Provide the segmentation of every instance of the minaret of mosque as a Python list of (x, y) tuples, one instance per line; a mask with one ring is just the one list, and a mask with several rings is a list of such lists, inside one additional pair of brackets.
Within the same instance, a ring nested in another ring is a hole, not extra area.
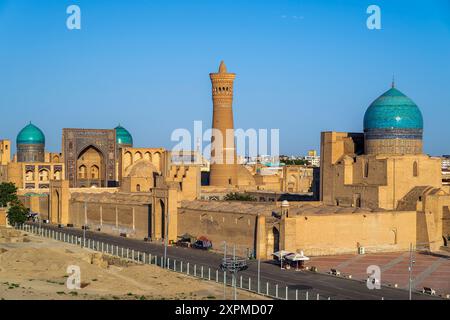
[(233, 99), (233, 85), (235, 77), (235, 73), (228, 73), (224, 62), (222, 61), (220, 64), (218, 73), (210, 73), (210, 77), (212, 84), (213, 112), (211, 147), (210, 184), (213, 186), (221, 186), (225, 187), (237, 185), (237, 165), (234, 135), (234, 126), (232, 105)]

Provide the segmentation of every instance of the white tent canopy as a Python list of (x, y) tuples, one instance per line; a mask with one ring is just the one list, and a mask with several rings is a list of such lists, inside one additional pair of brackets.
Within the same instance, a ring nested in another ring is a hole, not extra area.
[(303, 255), (303, 252), (299, 253), (294, 253), (290, 254), (285, 257), (287, 260), (294, 261), (306, 261), (310, 260), (310, 258), (306, 256)]
[(274, 252), (272, 255), (278, 258), (279, 260), (281, 255), (284, 260), (286, 256), (289, 255), (293, 254), (292, 252), (284, 250), (280, 250), (282, 251)]

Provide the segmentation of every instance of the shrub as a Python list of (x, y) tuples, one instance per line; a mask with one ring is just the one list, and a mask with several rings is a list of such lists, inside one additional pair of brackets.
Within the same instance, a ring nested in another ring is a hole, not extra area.
[(5, 207), (10, 203), (18, 203), (17, 191), (17, 187), (12, 183), (1, 183), (0, 186), (0, 207)]
[(24, 223), (27, 219), (29, 213), (29, 209), (25, 207), (20, 203), (15, 203), (8, 211), (8, 221), (10, 225), (20, 225)]
[(228, 193), (225, 197), (224, 200), (231, 201), (256, 201), (256, 198), (248, 194), (244, 194), (233, 192), (232, 193)]

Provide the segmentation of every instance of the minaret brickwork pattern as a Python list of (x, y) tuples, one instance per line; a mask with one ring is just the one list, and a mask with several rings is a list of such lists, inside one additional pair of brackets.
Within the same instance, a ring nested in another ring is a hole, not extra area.
[(218, 73), (211, 73), (210, 77), (212, 84), (213, 112), (213, 119), (212, 126), (213, 130), (211, 144), (210, 186), (220, 186), (225, 187), (237, 185), (237, 165), (235, 144), (234, 137), (234, 128), (232, 104), (233, 100), (233, 85), (235, 77), (235, 73), (228, 73), (223, 60), (220, 65)]

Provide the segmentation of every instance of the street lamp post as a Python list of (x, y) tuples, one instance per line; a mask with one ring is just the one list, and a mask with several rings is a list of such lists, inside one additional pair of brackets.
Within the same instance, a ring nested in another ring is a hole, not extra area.
[[(224, 301), (226, 298), (226, 280), (225, 275), (228, 270), (231, 274), (231, 285), (233, 289), (233, 299), (237, 301), (237, 278), (238, 272), (247, 268), (247, 259), (238, 259), (236, 256), (236, 244), (233, 248), (233, 253), (232, 257), (228, 258), (226, 252), (226, 243), (224, 240), (224, 258), (222, 263), (219, 268), (224, 272)], [(242, 277), (241, 279), (241, 289), (242, 287)], [(249, 290), (250, 288), (250, 278), (249, 280)]]
[(83, 232), (83, 240), (82, 247), (85, 247), (86, 237), (86, 225), (84, 225)]
[(84, 208), (84, 214), (85, 218), (83, 229), (83, 240), (81, 245), (84, 249), (85, 245), (86, 237), (87, 219), (87, 201), (85, 201)]
[(413, 246), (411, 242), (410, 247), (410, 252), (409, 270), (409, 300), (412, 300), (412, 281), (413, 283), (412, 275), (412, 271), (413, 265), (415, 262), (413, 259)]
[[(224, 242), (224, 263), (226, 262), (227, 252), (227, 244), (225, 240)], [(226, 300), (226, 277), (225, 279), (226, 275), (226, 271), (225, 270), (224, 277), (224, 300)]]
[(280, 254), (280, 269), (283, 270), (284, 269), (283, 266), (283, 253), (281, 249)]
[(168, 207), (166, 210), (165, 206), (166, 207), (165, 205), (164, 208), (167, 212), (167, 216), (165, 211), (164, 215), (165, 215), (167, 219), (165, 219), (166, 226), (165, 230), (166, 228), (164, 243), (164, 259), (163, 268), (167, 267), (166, 266), (167, 258), (168, 238), (169, 228), (170, 219), (170, 216), (168, 212)]
[(235, 267), (236, 267), (236, 245), (234, 245), (233, 250), (233, 267), (234, 269), (232, 273), (233, 277), (234, 291), (234, 299), (236, 302), (237, 298), (237, 271)]
[(259, 257), (258, 260), (258, 286), (257, 284), (258, 290), (258, 295), (260, 292), (260, 272), (261, 262)]

